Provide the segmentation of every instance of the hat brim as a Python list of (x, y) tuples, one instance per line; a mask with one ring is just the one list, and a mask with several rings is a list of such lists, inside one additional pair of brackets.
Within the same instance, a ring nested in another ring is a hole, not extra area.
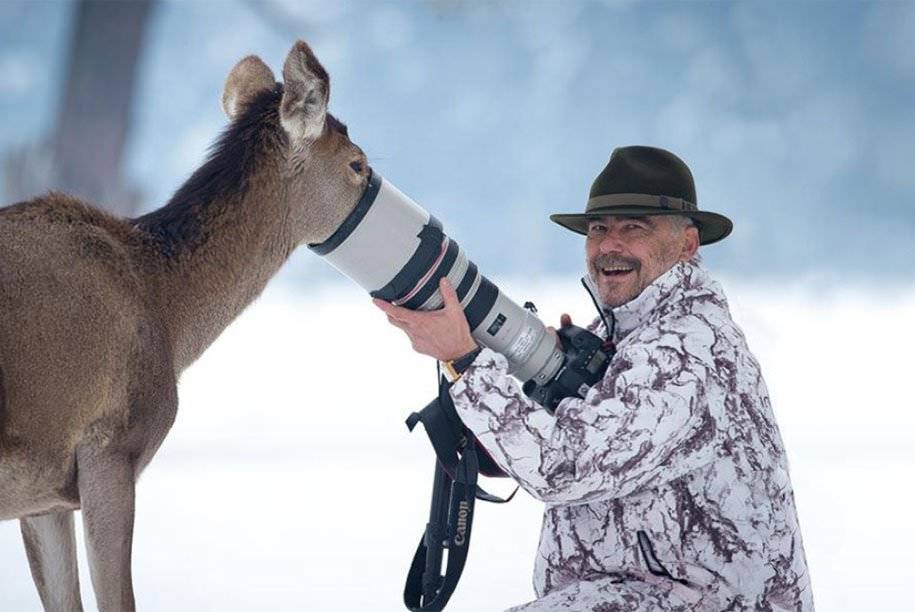
[(707, 245), (720, 241), (729, 235), (734, 227), (731, 220), (724, 216), (716, 213), (704, 211), (685, 211), (639, 206), (616, 206), (612, 208), (596, 209), (586, 213), (555, 214), (550, 215), (550, 219), (561, 226), (580, 234), (587, 235), (588, 225), (589, 220), (609, 216), (660, 216), (679, 215), (687, 217), (694, 221), (698, 229), (700, 245)]

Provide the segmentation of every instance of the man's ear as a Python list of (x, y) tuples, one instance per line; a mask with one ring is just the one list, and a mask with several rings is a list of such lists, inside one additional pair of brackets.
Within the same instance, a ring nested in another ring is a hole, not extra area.
[(681, 261), (685, 261), (690, 259), (698, 253), (699, 243), (699, 235), (698, 228), (691, 225), (685, 229), (685, 239), (681, 253)]
[(283, 67), (284, 91), (280, 107), (280, 122), (294, 143), (306, 142), (317, 138), (322, 132), (325, 121), (329, 96), (329, 76), (309, 47), (304, 41), (298, 41), (289, 52)]
[(251, 55), (244, 58), (237, 63), (227, 77), (222, 98), (223, 109), (227, 116), (233, 120), (238, 117), (252, 100), (261, 92), (272, 89), (276, 85), (274, 76), (271, 70), (259, 57)]

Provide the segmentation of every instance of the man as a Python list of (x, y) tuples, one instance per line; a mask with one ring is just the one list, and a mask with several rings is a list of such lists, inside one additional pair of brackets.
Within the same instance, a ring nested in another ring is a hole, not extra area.
[(475, 344), (452, 286), (443, 280), (444, 309), (432, 312), (414, 312), (375, 300), (392, 322), (408, 334), (416, 350), (450, 364), (459, 376), (450, 391), (461, 419), (500, 466), (546, 506), (534, 582), (539, 599), (514, 610), (813, 610), (813, 601), (784, 450), (760, 370), (730, 314), (722, 290), (699, 265), (697, 249), (729, 235), (732, 223), (721, 215), (697, 210), (693, 177), (683, 160), (662, 149), (635, 146), (616, 149), (593, 185), (585, 213), (552, 215), (554, 222), (586, 236), (587, 270), (610, 319), (610, 331), (596, 321), (590, 328), (603, 337), (610, 333), (617, 350), (603, 378), (582, 398), (564, 398), (552, 416), (522, 393), (501, 355)]

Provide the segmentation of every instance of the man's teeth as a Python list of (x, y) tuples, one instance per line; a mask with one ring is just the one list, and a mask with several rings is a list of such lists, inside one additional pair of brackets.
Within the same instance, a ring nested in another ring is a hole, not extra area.
[(601, 269), (603, 273), (624, 272), (632, 271), (632, 268), (627, 266), (614, 266), (610, 267), (606, 267), (602, 268)]

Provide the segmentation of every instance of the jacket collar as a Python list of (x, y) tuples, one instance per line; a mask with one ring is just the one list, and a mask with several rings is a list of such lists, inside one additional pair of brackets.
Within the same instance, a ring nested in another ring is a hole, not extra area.
[(695, 260), (679, 262), (648, 285), (638, 296), (626, 303), (610, 310), (615, 318), (614, 342), (619, 342), (637, 328), (642, 326), (670, 305), (681, 300), (709, 293), (721, 294), (720, 287)]

